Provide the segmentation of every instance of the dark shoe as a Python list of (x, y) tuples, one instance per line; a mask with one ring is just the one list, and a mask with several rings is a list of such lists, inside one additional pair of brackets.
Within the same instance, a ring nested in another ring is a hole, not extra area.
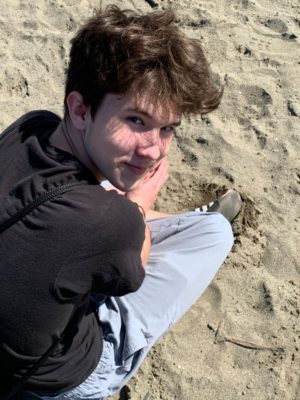
[(199, 211), (206, 212), (218, 212), (222, 214), (230, 223), (236, 218), (240, 211), (242, 202), (241, 198), (238, 192), (233, 190), (229, 190), (218, 199), (208, 204), (198, 208), (194, 211), (201, 212)]

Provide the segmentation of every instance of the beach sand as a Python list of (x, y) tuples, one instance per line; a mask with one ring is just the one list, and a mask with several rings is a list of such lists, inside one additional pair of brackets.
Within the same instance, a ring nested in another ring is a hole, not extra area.
[[(232, 252), (206, 292), (187, 314), (152, 350), (137, 375), (121, 393), (120, 399), (145, 400), (222, 400), (226, 399), (269, 400), (300, 400), (300, 267), (299, 263), (300, 179), (299, 145), (300, 115), (300, 0), (205, 0), (158, 0), (154, 2), (139, 0), (123, 0), (114, 2), (102, 1), (103, 6), (110, 3), (138, 10), (149, 11), (155, 2), (160, 10), (171, 5), (177, 13), (179, 26), (190, 36), (201, 39), (217, 81), (225, 87), (223, 101), (218, 110), (206, 116), (187, 118), (177, 132), (170, 158), (170, 178), (155, 206), (162, 211), (178, 212), (192, 209), (222, 193), (227, 188), (234, 188), (240, 192), (243, 199), (242, 212), (234, 223), (235, 244)], [(85, 18), (91, 15), (100, 2), (91, 0), (30, 0), (7, 0), (0, 10), (0, 126), (1, 130), (22, 114), (33, 109), (48, 109), (63, 115), (64, 71), (68, 63), (69, 40)]]

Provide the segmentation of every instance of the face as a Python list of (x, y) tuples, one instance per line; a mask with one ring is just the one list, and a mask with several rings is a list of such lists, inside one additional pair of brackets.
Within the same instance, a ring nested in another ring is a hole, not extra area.
[(124, 95), (107, 94), (92, 120), (90, 112), (87, 113), (83, 140), (87, 155), (103, 179), (107, 179), (120, 190), (127, 192), (133, 190), (145, 176), (157, 166), (161, 161), (168, 154), (173, 136), (175, 127), (180, 124), (180, 115), (176, 114), (169, 108), (151, 105), (146, 98), (140, 100)]

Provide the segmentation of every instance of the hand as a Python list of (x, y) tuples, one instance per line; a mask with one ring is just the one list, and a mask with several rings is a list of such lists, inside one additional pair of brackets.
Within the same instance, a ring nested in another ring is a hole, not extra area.
[(133, 191), (127, 192), (125, 195), (127, 198), (143, 207), (145, 212), (152, 207), (162, 187), (168, 179), (168, 163), (167, 158), (163, 158), (157, 167), (153, 170), (148, 173)]

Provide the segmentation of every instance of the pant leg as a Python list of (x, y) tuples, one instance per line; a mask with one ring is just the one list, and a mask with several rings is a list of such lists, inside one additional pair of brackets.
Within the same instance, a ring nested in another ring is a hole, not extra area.
[(213, 278), (229, 252), (233, 242), (231, 226), (221, 214), (213, 213), (196, 213), (192, 212), (177, 216), (148, 221), (151, 230), (152, 246), (146, 270), (146, 275), (143, 283), (138, 291), (121, 297), (107, 298), (99, 308), (100, 317), (104, 330), (104, 349), (99, 364), (89, 378), (75, 389), (55, 398), (59, 400), (96, 400), (104, 399), (120, 390), (135, 373), (151, 348), (155, 343), (195, 302), (202, 294)]
[(201, 295), (210, 283), (231, 249), (233, 242), (231, 226), (221, 214), (213, 213), (204, 213), (198, 214), (192, 212), (174, 217), (149, 221), (152, 239), (152, 247), (146, 270), (146, 277), (140, 289), (136, 292), (117, 299), (122, 312), (133, 313), (141, 325), (145, 336), (156, 340), (187, 312)]
[[(192, 212), (173, 217), (148, 221), (151, 230), (152, 246), (146, 269), (146, 277), (141, 287), (138, 291), (116, 299), (126, 328), (126, 345), (123, 349), (123, 370), (124, 374), (118, 390), (133, 376), (151, 348), (159, 338), (171, 328), (199, 298), (210, 283), (227, 256), (233, 244), (233, 236), (231, 226), (227, 220), (219, 213), (197, 213)], [(148, 345), (134, 352), (130, 351), (135, 349), (136, 338), (140, 343), (140, 332), (142, 332)], [(116, 392), (112, 390), (110, 394)]]

